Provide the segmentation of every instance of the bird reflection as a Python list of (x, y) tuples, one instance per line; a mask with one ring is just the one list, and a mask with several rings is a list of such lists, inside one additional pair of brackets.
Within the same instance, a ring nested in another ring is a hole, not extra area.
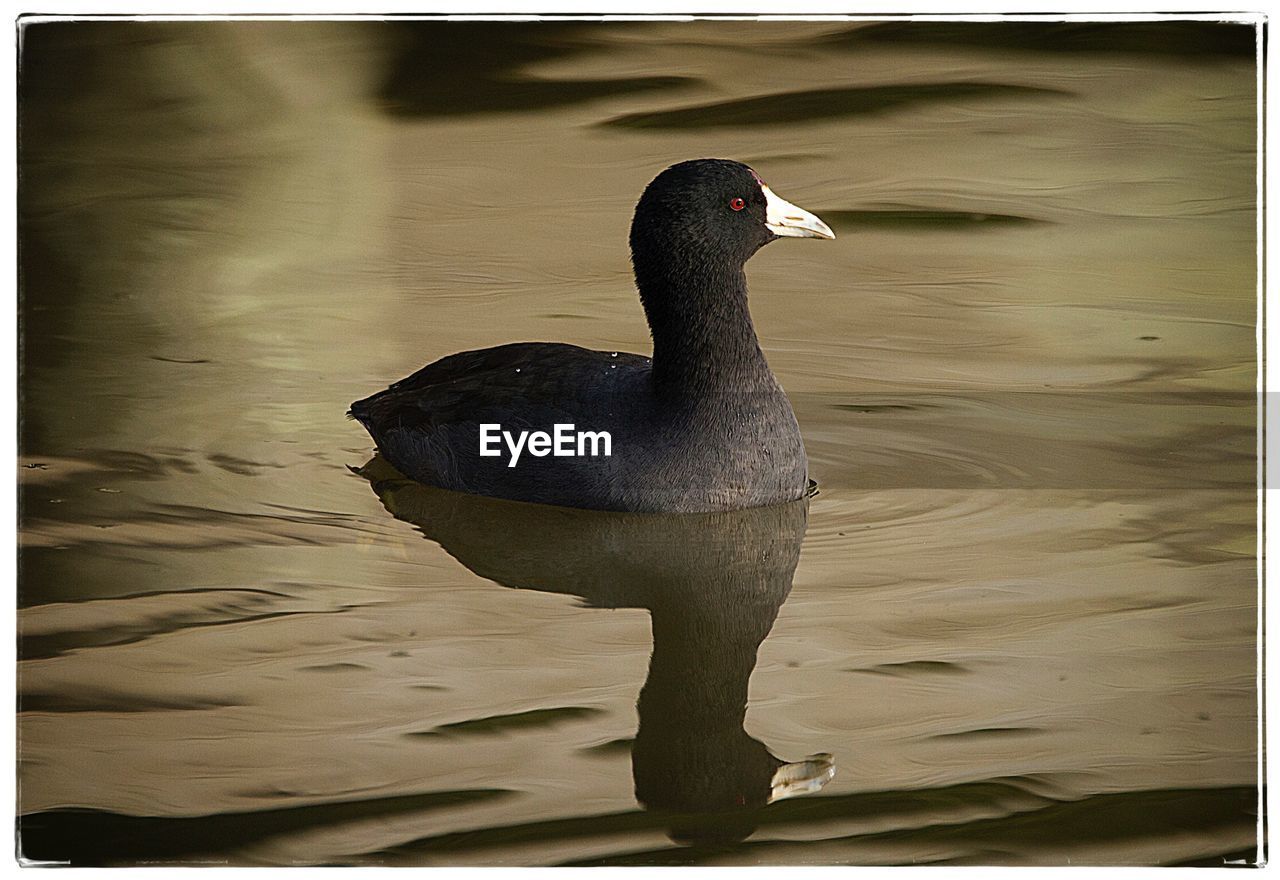
[(650, 610), (654, 643), (648, 676), (638, 699), (639, 728), (631, 750), (636, 799), (647, 809), (665, 813), (671, 838), (684, 844), (707, 845), (743, 840), (754, 830), (756, 811), (775, 800), (820, 790), (834, 775), (833, 757), (822, 752), (796, 762), (784, 762), (744, 730), (748, 685), (759, 648), (789, 593), (807, 521), (808, 498), (782, 505), (710, 514), (659, 515), (597, 512), (521, 503), (445, 491), (410, 481), (377, 456), (356, 472), (369, 481), (389, 513), (416, 526), (474, 573), (509, 587), (575, 595), (597, 608), (644, 608)]

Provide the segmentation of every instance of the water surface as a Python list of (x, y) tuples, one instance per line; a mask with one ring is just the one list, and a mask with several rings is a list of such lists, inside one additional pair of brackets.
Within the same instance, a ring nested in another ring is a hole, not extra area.
[[(771, 22), (462, 24), (237, 22), (42, 24), (25, 29), (22, 76), (20, 800), (25, 855), (84, 864), (180, 863), (466, 865), (633, 864), (1214, 864), (1255, 857), (1257, 757), (1255, 515), (1255, 79), (1251, 29), (1188, 23), (1101, 26)], [(820, 493), (794, 506), (697, 520), (539, 511), (420, 490), (383, 471), (345, 405), (449, 352), (531, 338), (645, 353), (649, 340), (630, 280), (625, 238), (635, 198), (662, 166), (704, 154), (737, 158), (838, 230), (835, 242), (777, 242), (749, 263), (753, 313), (768, 359), (794, 402)]]

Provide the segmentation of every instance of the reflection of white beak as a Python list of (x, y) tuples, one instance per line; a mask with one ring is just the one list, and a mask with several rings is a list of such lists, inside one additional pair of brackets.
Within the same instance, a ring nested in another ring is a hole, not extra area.
[(818, 753), (798, 762), (782, 764), (774, 773), (771, 783), (771, 793), (768, 803), (796, 796), (815, 792), (823, 788), (835, 775), (834, 758), (828, 753)]
[(768, 186), (761, 186), (766, 199), (766, 227), (777, 236), (790, 237), (816, 237), (830, 239), (836, 238), (834, 232), (818, 217), (790, 203), (773, 193)]

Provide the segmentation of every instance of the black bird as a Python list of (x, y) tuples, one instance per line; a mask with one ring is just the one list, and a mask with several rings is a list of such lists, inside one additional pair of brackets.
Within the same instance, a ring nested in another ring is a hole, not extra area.
[[(636, 282), (653, 338), (653, 356), (589, 350), (561, 343), (519, 343), (447, 356), (351, 407), (350, 414), (367, 428), (383, 456), (399, 471), (419, 482), (462, 492), (570, 507), (624, 511), (709, 512), (791, 502), (807, 490), (807, 460), (797, 421), (758, 344), (748, 308), (744, 263), (762, 246), (780, 237), (834, 238), (833, 231), (817, 217), (777, 197), (750, 167), (730, 160), (706, 159), (678, 163), (662, 172), (647, 187), (636, 208), (629, 236)], [(556, 425), (567, 426), (558, 450), (531, 432), (554, 434)], [(522, 432), (530, 432), (517, 457), (513, 450)], [(481, 456), (484, 425), (488, 446)], [(592, 432), (580, 441), (575, 432)]]

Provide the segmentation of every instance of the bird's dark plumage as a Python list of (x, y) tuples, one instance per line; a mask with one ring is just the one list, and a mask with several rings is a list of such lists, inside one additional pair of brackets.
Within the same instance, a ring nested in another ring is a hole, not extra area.
[[(725, 160), (695, 160), (668, 168), (649, 185), (637, 205), (630, 237), (636, 282), (654, 340), (654, 356), (594, 351), (559, 343), (517, 343), (447, 356), (351, 407), (351, 415), (365, 425), (385, 458), (405, 475), (427, 484), (469, 493), (581, 508), (641, 511), (716, 511), (780, 503), (804, 496), (808, 469), (800, 433), (789, 402), (770, 371), (757, 342), (748, 309), (743, 263), (760, 247), (780, 236), (834, 237), (820, 220), (773, 195), (748, 166)], [(505, 431), (553, 431), (556, 424), (573, 424), (576, 431), (609, 432), (611, 455), (561, 457), (524, 453), (513, 468), (505, 445), (497, 457), (480, 456), (480, 425), (497, 423)]]

